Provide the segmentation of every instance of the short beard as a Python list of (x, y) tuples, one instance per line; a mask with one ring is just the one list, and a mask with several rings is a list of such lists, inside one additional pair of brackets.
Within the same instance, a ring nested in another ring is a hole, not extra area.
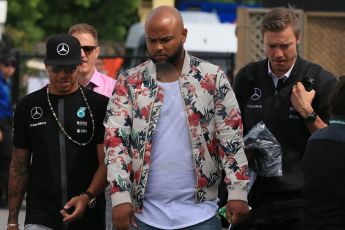
[[(166, 62), (171, 64), (175, 66), (178, 63), (179, 59), (182, 55), (184, 50), (183, 48), (183, 44), (181, 43), (178, 47), (176, 51), (170, 56), (169, 55), (165, 61), (160, 61), (162, 62)], [(158, 63), (158, 61), (154, 59), (154, 58), (149, 52), (149, 56), (151, 60), (155, 63)]]

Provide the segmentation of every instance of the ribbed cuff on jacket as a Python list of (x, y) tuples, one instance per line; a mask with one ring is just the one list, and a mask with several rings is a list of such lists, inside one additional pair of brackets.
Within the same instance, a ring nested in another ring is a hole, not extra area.
[(129, 192), (128, 191), (124, 191), (122, 192), (118, 192), (111, 194), (112, 206), (112, 207), (116, 206), (120, 204), (127, 203), (132, 203), (131, 197)]

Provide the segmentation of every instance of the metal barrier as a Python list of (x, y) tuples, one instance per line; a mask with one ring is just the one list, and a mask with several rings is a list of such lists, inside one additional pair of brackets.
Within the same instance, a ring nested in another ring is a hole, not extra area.
[[(44, 56), (40, 55), (23, 54), (17, 53), (17, 59), (19, 64), (15, 75), (13, 79), (13, 88), (12, 92), (14, 104), (16, 104), (19, 98), (27, 94), (27, 75), (29, 74), (34, 75), (31, 77), (44, 78), (48, 78), (45, 72), (43, 60), (44, 60)], [(103, 62), (103, 67), (107, 71), (109, 71), (113, 74), (109, 74), (110, 77), (117, 78), (118, 74), (143, 62), (150, 58), (146, 55), (104, 55), (99, 57)], [(233, 53), (220, 54), (216, 53), (190, 53), (190, 54), (207, 61), (220, 66), (227, 75), (232, 78), (235, 60), (235, 54)]]

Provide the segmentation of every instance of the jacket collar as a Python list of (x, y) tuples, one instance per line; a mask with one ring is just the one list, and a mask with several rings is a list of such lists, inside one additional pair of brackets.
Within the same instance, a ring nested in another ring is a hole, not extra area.
[[(190, 70), (190, 65), (191, 59), (187, 51), (183, 51), (185, 52), (183, 65), (182, 67), (181, 76), (184, 76), (188, 74)], [(155, 63), (151, 60), (148, 64), (147, 66), (147, 70), (150, 76), (151, 80), (157, 81), (157, 79)]]

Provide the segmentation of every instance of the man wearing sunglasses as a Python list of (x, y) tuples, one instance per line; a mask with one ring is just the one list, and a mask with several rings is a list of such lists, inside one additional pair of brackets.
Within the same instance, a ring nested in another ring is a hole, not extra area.
[[(96, 65), (98, 57), (100, 52), (100, 48), (98, 45), (98, 33), (96, 29), (92, 26), (88, 24), (84, 23), (74, 25), (70, 28), (68, 33), (73, 36), (77, 38), (81, 44), (82, 52), (82, 62), (79, 70), (78, 77), (79, 82), (84, 86), (96, 92), (109, 97), (111, 96), (116, 82), (113, 78), (107, 76), (101, 73), (96, 69)], [(110, 186), (108, 186), (105, 191), (106, 203), (106, 230), (112, 230), (111, 209), (112, 209), (110, 195)]]
[(79, 69), (78, 76), (78, 81), (84, 86), (96, 92), (109, 97), (111, 96), (115, 85), (115, 80), (97, 71), (96, 66), (96, 61), (100, 53), (100, 48), (98, 45), (98, 33), (96, 29), (90, 25), (85, 23), (82, 23), (73, 25), (70, 29), (68, 33), (78, 39), (81, 45), (82, 58), (82, 62)]
[(50, 82), (47, 86), (26, 96), (17, 104), (13, 120), (13, 134), (14, 152), (11, 163), (9, 181), (9, 213), (7, 229), (19, 229), (18, 222), (18, 214), (25, 192), (27, 198), (25, 230), (62, 230), (105, 229), (104, 212), (105, 207), (104, 192), (106, 185), (106, 171), (103, 146), (104, 128), (102, 124), (108, 102), (108, 98), (85, 88), (79, 84), (77, 80), (81, 62), (81, 47), (79, 41), (73, 36), (63, 34), (52, 36), (47, 42), (45, 63)]
[(13, 116), (11, 95), (10, 78), (14, 75), (16, 68), (16, 61), (13, 57), (4, 56), (0, 58), (0, 207), (7, 207), (7, 198), (8, 172), (12, 154), (12, 116)]

